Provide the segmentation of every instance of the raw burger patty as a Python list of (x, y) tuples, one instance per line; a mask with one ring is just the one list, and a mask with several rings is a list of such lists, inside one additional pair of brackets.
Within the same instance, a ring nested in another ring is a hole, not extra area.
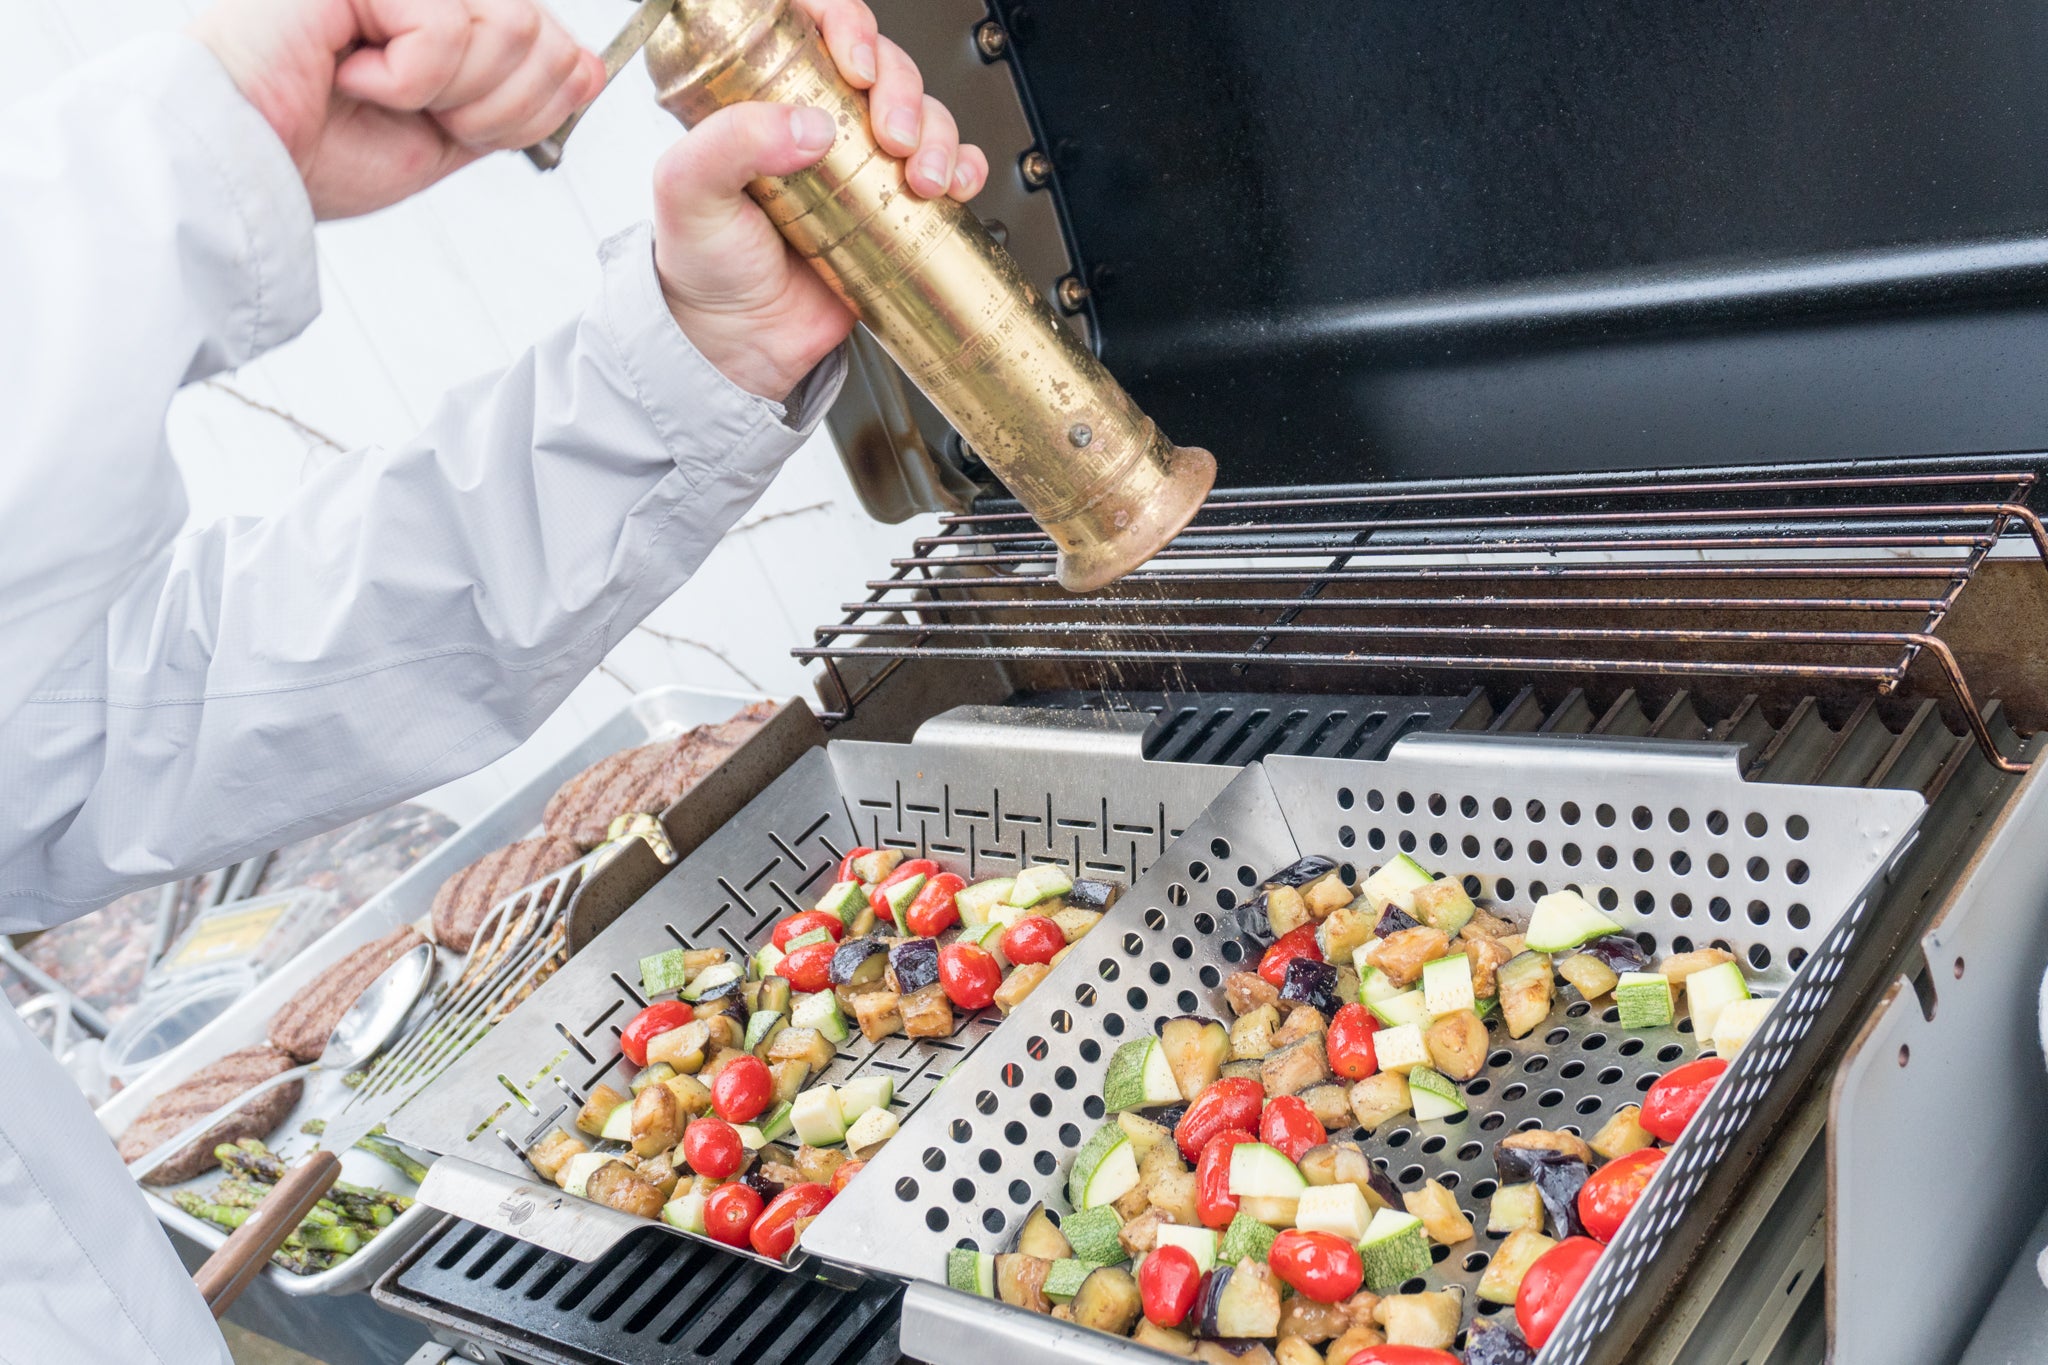
[(500, 900), (574, 862), (584, 852), (576, 844), (548, 835), (515, 843), (486, 855), (446, 880), (437, 892), (431, 911), (431, 921), (436, 941), (457, 952), (468, 952), (486, 915)]
[(606, 756), (564, 783), (549, 801), (542, 823), (549, 834), (574, 841), (586, 851), (605, 841), (612, 819), (627, 813), (660, 814), (733, 753), (774, 715), (778, 703), (757, 701), (720, 724), (697, 727), (678, 737)]
[(268, 1042), (301, 1062), (312, 1062), (320, 1056), (336, 1024), (369, 985), (400, 956), (426, 940), (409, 924), (353, 951), (305, 987), (273, 1015), (268, 1028)]
[[(138, 1159), (252, 1086), (292, 1068), (295, 1060), (282, 1050), (265, 1045), (237, 1050), (213, 1062), (150, 1103), (119, 1140), (118, 1151), (124, 1162)], [(168, 1185), (188, 1180), (218, 1165), (213, 1148), (245, 1137), (264, 1138), (298, 1105), (303, 1083), (295, 1080), (263, 1094), (222, 1121), (144, 1178), (145, 1184)]]

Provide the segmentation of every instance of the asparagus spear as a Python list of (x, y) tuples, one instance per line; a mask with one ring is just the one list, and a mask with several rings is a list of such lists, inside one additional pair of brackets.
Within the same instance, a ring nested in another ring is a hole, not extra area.
[(254, 1139), (243, 1139), (236, 1144), (223, 1144), (215, 1148), (215, 1157), (230, 1171), (248, 1176), (260, 1181), (273, 1184), (285, 1175), (284, 1162), (269, 1151), (261, 1142)]
[(238, 1229), (254, 1212), (253, 1208), (212, 1203), (196, 1192), (190, 1191), (179, 1191), (174, 1196), (174, 1201), (179, 1208), (191, 1215), (230, 1230)]
[(417, 1183), (425, 1181), (427, 1169), (408, 1155), (394, 1142), (383, 1136), (381, 1128), (373, 1130), (357, 1141), (356, 1147), (378, 1157)]

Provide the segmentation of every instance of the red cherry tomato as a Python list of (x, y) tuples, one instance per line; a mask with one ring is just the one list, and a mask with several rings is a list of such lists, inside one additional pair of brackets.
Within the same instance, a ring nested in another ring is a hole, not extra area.
[(785, 950), (792, 939), (820, 929), (826, 930), (835, 943), (843, 936), (845, 926), (838, 916), (826, 912), (813, 910), (790, 916), (776, 925), (771, 940), (775, 949)]
[(1327, 1141), (1327, 1132), (1308, 1105), (1297, 1096), (1288, 1095), (1275, 1098), (1266, 1105), (1260, 1120), (1260, 1140), (1278, 1149), (1297, 1162), (1306, 1151)]
[(686, 1163), (692, 1172), (715, 1179), (725, 1179), (737, 1173), (744, 1161), (744, 1146), (738, 1132), (731, 1124), (717, 1118), (699, 1118), (690, 1122), (685, 1131), (682, 1144)]
[(856, 1160), (845, 1163), (834, 1172), (830, 1186), (835, 1194), (842, 1191), (850, 1180), (864, 1168), (865, 1162)]
[(621, 1053), (637, 1067), (646, 1066), (646, 1047), (655, 1037), (691, 1022), (694, 1016), (693, 1006), (680, 1001), (660, 1001), (646, 1007), (633, 1018), (622, 1032), (620, 1040)]
[(1229, 1129), (1257, 1132), (1264, 1103), (1264, 1088), (1259, 1080), (1249, 1077), (1226, 1077), (1213, 1082), (1189, 1105), (1175, 1131), (1176, 1142), (1184, 1158), (1194, 1160), (1202, 1154), (1214, 1134)]
[(1176, 1327), (1186, 1319), (1194, 1304), (1202, 1277), (1193, 1255), (1184, 1247), (1171, 1244), (1157, 1247), (1145, 1258), (1138, 1274), (1144, 1316), (1158, 1327)]
[(1592, 1271), (1602, 1251), (1602, 1245), (1588, 1237), (1575, 1236), (1563, 1240), (1539, 1257), (1525, 1273), (1515, 1304), (1516, 1319), (1529, 1346), (1541, 1350)]
[(954, 897), (966, 886), (964, 879), (952, 873), (941, 872), (930, 877), (906, 910), (903, 924), (914, 934), (933, 938), (960, 920)]
[(840, 862), (835, 877), (835, 882), (857, 881), (861, 880), (854, 870), (854, 864), (857, 859), (877, 851), (869, 847), (861, 846), (849, 849)]
[(1356, 1293), (1363, 1280), (1363, 1263), (1357, 1250), (1343, 1239), (1329, 1233), (1289, 1229), (1281, 1232), (1269, 1250), (1268, 1263), (1281, 1280), (1305, 1297), (1323, 1304), (1337, 1303)]
[(1374, 1040), (1379, 1024), (1366, 1007), (1354, 1002), (1341, 1006), (1326, 1029), (1325, 1044), (1328, 1062), (1332, 1071), (1346, 1080), (1357, 1081), (1373, 1076), (1378, 1070)]
[(712, 1106), (719, 1117), (730, 1123), (748, 1123), (765, 1111), (773, 1099), (774, 1080), (765, 1063), (755, 1056), (743, 1055), (726, 1064), (712, 1080)]
[(1000, 965), (992, 954), (974, 944), (957, 942), (942, 948), (939, 959), (940, 980), (945, 993), (954, 1006), (964, 1009), (978, 1009), (990, 1005), (1003, 980)]
[(1197, 1213), (1204, 1226), (1217, 1229), (1226, 1228), (1238, 1211), (1239, 1199), (1228, 1190), (1232, 1152), (1237, 1145), (1256, 1142), (1257, 1138), (1247, 1129), (1227, 1129), (1215, 1133), (1202, 1149), (1197, 1164)]
[(1048, 963), (1067, 946), (1065, 935), (1052, 920), (1044, 916), (1033, 915), (1022, 918), (1005, 930), (1001, 940), (1003, 951), (1013, 964)]
[(830, 941), (823, 941), (799, 948), (785, 956), (776, 969), (776, 974), (785, 977), (796, 991), (810, 993), (826, 990), (830, 987), (830, 963), (838, 945)]
[(1407, 1345), (1378, 1345), (1364, 1348), (1341, 1358), (1331, 1355), (1325, 1365), (1459, 1365), (1458, 1358), (1452, 1353), (1437, 1349)]
[(894, 923), (896, 918), (889, 906), (886, 893), (889, 889), (920, 874), (928, 879), (940, 873), (939, 865), (928, 859), (908, 859), (898, 865), (891, 873), (878, 883), (870, 894), (870, 906), (879, 920)]
[(800, 1183), (791, 1185), (769, 1202), (752, 1225), (749, 1239), (754, 1250), (764, 1256), (779, 1260), (788, 1254), (795, 1240), (798, 1220), (817, 1216), (834, 1197), (834, 1192), (828, 1185), (817, 1183)]
[(1284, 987), (1288, 963), (1297, 958), (1306, 958), (1320, 963), (1325, 960), (1316, 940), (1316, 925), (1312, 923), (1303, 925), (1282, 936), (1267, 949), (1259, 964), (1258, 974), (1275, 988)]
[(1641, 1198), (1667, 1153), (1664, 1149), (1647, 1148), (1628, 1154), (1609, 1163), (1596, 1172), (1581, 1186), (1577, 1199), (1580, 1219), (1589, 1235), (1604, 1244), (1610, 1242)]
[(1644, 1098), (1639, 1119), (1641, 1126), (1653, 1136), (1667, 1143), (1676, 1142), (1728, 1066), (1726, 1059), (1709, 1056), (1675, 1068), (1655, 1082)]
[(751, 1231), (762, 1214), (763, 1202), (758, 1192), (748, 1185), (736, 1182), (719, 1187), (709, 1196), (704, 1209), (706, 1232), (712, 1239), (727, 1245), (744, 1248), (749, 1245)]

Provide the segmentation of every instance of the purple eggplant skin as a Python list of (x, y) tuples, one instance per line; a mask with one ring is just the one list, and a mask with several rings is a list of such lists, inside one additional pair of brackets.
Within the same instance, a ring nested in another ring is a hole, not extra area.
[(1180, 1121), (1185, 1115), (1187, 1108), (1187, 1104), (1181, 1104), (1158, 1111), (1153, 1116), (1154, 1121), (1166, 1127), (1170, 1132), (1177, 1129)]
[(771, 1201), (783, 1192), (785, 1188), (781, 1183), (767, 1178), (760, 1174), (759, 1169), (754, 1169), (741, 1177), (741, 1182), (756, 1190), (763, 1200), (764, 1204)]
[(1082, 879), (1074, 881), (1071, 889), (1064, 897), (1070, 906), (1094, 910), (1107, 910), (1115, 901), (1119, 890), (1114, 884), (1097, 880)]
[(1218, 1265), (1205, 1274), (1199, 1286), (1193, 1316), (1198, 1335), (1213, 1338), (1217, 1336), (1217, 1315), (1223, 1303), (1223, 1295), (1235, 1268), (1228, 1265)]
[(1649, 961), (1648, 955), (1634, 938), (1626, 934), (1606, 934), (1582, 944), (1575, 950), (1596, 957), (1617, 974), (1645, 970)]
[(829, 980), (835, 985), (847, 985), (853, 982), (856, 971), (875, 954), (888, 952), (887, 945), (876, 937), (861, 937), (847, 940), (838, 946), (832, 956), (828, 971)]
[(728, 996), (733, 997), (733, 1014), (744, 1022), (748, 1014), (744, 1001), (741, 980), (735, 979), (702, 994), (699, 998), (700, 1002), (716, 1001)]
[(1333, 1016), (1342, 1003), (1337, 989), (1338, 969), (1331, 964), (1303, 957), (1297, 957), (1289, 961), (1280, 995), (1283, 1001), (1311, 1005), (1327, 1017)]
[(1251, 942), (1257, 950), (1261, 951), (1276, 940), (1272, 931), (1268, 904), (1267, 893), (1262, 889), (1258, 894), (1240, 904), (1234, 912), (1237, 932)]
[(1234, 1355), (1242, 1356), (1254, 1354), (1262, 1349), (1271, 1355), (1271, 1347), (1267, 1341), (1257, 1338), (1236, 1338), (1206, 1337), (1212, 1344)]
[(897, 979), (899, 992), (906, 995), (936, 983), (939, 979), (939, 948), (935, 939), (919, 937), (904, 940), (890, 950), (890, 967)]
[(1498, 1180), (1502, 1184), (1515, 1184), (1533, 1181), (1538, 1162), (1546, 1153), (1545, 1149), (1510, 1147), (1503, 1142), (1495, 1144), (1494, 1155)]
[(1534, 1365), (1538, 1355), (1519, 1334), (1504, 1325), (1483, 1322), (1475, 1324), (1467, 1338), (1464, 1357), (1466, 1365)]
[(1390, 904), (1384, 912), (1374, 931), (1377, 937), (1384, 938), (1405, 930), (1422, 927), (1419, 921)]
[(1577, 1201), (1579, 1191), (1591, 1174), (1590, 1166), (1577, 1158), (1548, 1151), (1539, 1155), (1533, 1174), (1550, 1226), (1549, 1235), (1560, 1242), (1568, 1237), (1584, 1235), (1584, 1228), (1578, 1216)]
[(1391, 1179), (1375, 1165), (1368, 1163), (1368, 1182), (1376, 1195), (1390, 1207), (1398, 1211), (1405, 1208), (1405, 1202)]
[(1277, 885), (1298, 887), (1307, 885), (1336, 868), (1337, 864), (1331, 859), (1318, 855), (1309, 855), (1265, 878), (1262, 885), (1268, 887)]

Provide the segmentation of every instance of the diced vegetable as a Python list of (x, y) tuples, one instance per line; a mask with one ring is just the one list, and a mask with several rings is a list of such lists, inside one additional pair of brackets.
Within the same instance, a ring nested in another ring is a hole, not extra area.
[(1432, 1241), (1445, 1245), (1455, 1245), (1474, 1238), (1474, 1227), (1460, 1208), (1450, 1190), (1434, 1179), (1428, 1179), (1421, 1188), (1404, 1193), (1403, 1200), (1407, 1210), (1421, 1219), (1425, 1230)]
[(1476, 908), (1466, 891), (1462, 880), (1456, 877), (1443, 877), (1415, 890), (1411, 896), (1409, 911), (1415, 918), (1447, 935), (1456, 935), (1472, 918)]
[(1273, 1005), (1266, 1005), (1239, 1016), (1230, 1027), (1231, 1056), (1237, 1060), (1259, 1060), (1273, 1049), (1272, 1035), (1280, 1023), (1279, 1010)]
[(900, 1007), (902, 997), (894, 990), (872, 989), (855, 996), (853, 1003), (856, 1020), (863, 1036), (869, 1043), (875, 1043), (902, 1030), (903, 1020)]
[(1616, 1112), (1590, 1141), (1590, 1150), (1603, 1158), (1611, 1160), (1652, 1145), (1655, 1140), (1640, 1124), (1641, 1108), (1637, 1105), (1628, 1105)]
[(996, 1255), (995, 1266), (997, 1297), (1007, 1304), (1038, 1313), (1049, 1313), (1052, 1305), (1042, 1292), (1044, 1281), (1050, 1269), (1050, 1263), (1039, 1258), (1020, 1254)]
[(1268, 1098), (1290, 1095), (1328, 1080), (1330, 1076), (1322, 1033), (1315, 1033), (1270, 1053), (1260, 1064), (1261, 1082)]
[(1240, 1143), (1233, 1148), (1229, 1170), (1229, 1193), (1240, 1196), (1278, 1197), (1298, 1199), (1306, 1188), (1306, 1183), (1297, 1166), (1280, 1151), (1264, 1143)]
[(1614, 991), (1621, 1026), (1630, 1029), (1645, 1029), (1671, 1026), (1674, 1016), (1672, 991), (1669, 981), (1659, 972), (1632, 972), (1619, 976)]
[(888, 1109), (894, 1098), (894, 1080), (886, 1075), (862, 1075), (846, 1081), (838, 1090), (842, 1111), (850, 1123), (872, 1109)]
[(866, 1111), (848, 1127), (845, 1143), (856, 1158), (865, 1161), (884, 1145), (898, 1130), (899, 1122), (894, 1114), (885, 1107)]
[(571, 1156), (559, 1169), (555, 1178), (557, 1184), (569, 1194), (581, 1197), (585, 1196), (589, 1178), (598, 1170), (608, 1165), (620, 1164), (617, 1157), (611, 1154), (585, 1151)]
[(1487, 1229), (1488, 1233), (1510, 1233), (1524, 1229), (1541, 1232), (1545, 1219), (1541, 1196), (1534, 1183), (1530, 1182), (1500, 1185), (1491, 1199)]
[(1301, 1191), (1294, 1225), (1297, 1229), (1331, 1233), (1354, 1245), (1362, 1241), (1372, 1217), (1372, 1210), (1358, 1187), (1348, 1182), (1308, 1186)]
[(815, 1030), (829, 1042), (836, 1044), (846, 1041), (850, 1034), (836, 995), (830, 990), (793, 997), (790, 1019), (791, 1026)]
[(572, 1157), (589, 1152), (589, 1145), (582, 1139), (557, 1127), (532, 1147), (526, 1155), (536, 1171), (543, 1179), (554, 1181), (563, 1167)]
[(720, 987), (740, 982), (745, 976), (744, 968), (737, 964), (729, 962), (719, 962), (703, 969), (695, 974), (681, 992), (681, 997), (687, 1001), (696, 1001)]
[(1277, 1235), (1277, 1230), (1244, 1212), (1233, 1217), (1224, 1231), (1217, 1253), (1218, 1266), (1233, 1266), (1246, 1259), (1264, 1262)]
[(1184, 1226), (1168, 1223), (1159, 1227), (1157, 1234), (1157, 1246), (1177, 1246), (1189, 1252), (1200, 1272), (1205, 1273), (1214, 1267), (1218, 1258), (1219, 1234), (1214, 1230), (1202, 1227)]
[(868, 907), (867, 898), (861, 882), (848, 880), (835, 883), (816, 904), (815, 909), (836, 916), (847, 929), (851, 930), (855, 922)]
[[(688, 1232), (704, 1235), (706, 1231), (704, 1212), (707, 1195), (695, 1189), (665, 1203), (661, 1211), (661, 1220), (672, 1226)], [(957, 1251), (949, 1254), (948, 1273), (949, 1285), (971, 1292), (989, 1292), (976, 1289), (971, 1285), (954, 1284), (955, 1272), (953, 1259), (963, 1253)], [(984, 1253), (981, 1257), (983, 1261), (992, 1263), (993, 1258)], [(971, 1257), (976, 1253), (965, 1253)]]
[(1297, 957), (1288, 962), (1281, 991), (1281, 1001), (1311, 1006), (1326, 1016), (1334, 1013), (1342, 1002), (1338, 988), (1339, 972), (1336, 966), (1306, 957)]
[(1448, 955), (1449, 943), (1447, 936), (1432, 927), (1417, 925), (1390, 931), (1384, 920), (1380, 926), (1380, 939), (1366, 949), (1366, 964), (1381, 969), (1393, 982), (1408, 987), (1419, 980), (1424, 966), (1429, 962)]
[(1400, 854), (1368, 877), (1359, 892), (1374, 912), (1383, 911), (1390, 905), (1407, 913), (1411, 910), (1415, 893), (1433, 882), (1434, 878), (1407, 854)]
[(1220, 1265), (1212, 1273), (1196, 1310), (1205, 1336), (1233, 1339), (1271, 1337), (1276, 1332), (1281, 1308), (1281, 1284), (1264, 1261), (1247, 1258), (1232, 1265)]
[(1430, 1056), (1421, 1028), (1412, 1023), (1382, 1029), (1374, 1035), (1375, 1051), (1381, 1073), (1405, 1073), (1412, 1067), (1429, 1065)]
[(1455, 1289), (1388, 1296), (1375, 1307), (1374, 1316), (1382, 1325), (1389, 1346), (1447, 1351), (1454, 1343), (1462, 1313), (1462, 1297)]
[(1368, 1003), (1368, 1008), (1380, 1023), (1389, 1027), (1426, 1025), (1430, 1017), (1425, 992), (1412, 989)]
[(1231, 1056), (1229, 1033), (1220, 1022), (1200, 1016), (1182, 1015), (1167, 1020), (1160, 1030), (1159, 1041), (1181, 1097), (1196, 1098), (1219, 1077), (1222, 1064)]
[(1434, 1020), (1425, 1033), (1425, 1041), (1434, 1067), (1455, 1081), (1470, 1081), (1483, 1070), (1488, 1049), (1488, 1038), (1485, 1026), (1473, 1009), (1463, 1009)]
[(1693, 973), (1686, 978), (1685, 989), (1695, 1037), (1704, 1043), (1711, 1039), (1721, 1011), (1732, 1002), (1749, 998), (1747, 985), (1737, 964), (1732, 961), (1714, 965)]
[(1112, 1264), (1125, 1259), (1120, 1237), (1123, 1221), (1112, 1206), (1103, 1205), (1069, 1214), (1063, 1221), (1060, 1230), (1076, 1258), (1100, 1264)]
[(990, 912), (1009, 898), (1014, 884), (1013, 878), (997, 878), (971, 884), (956, 894), (955, 902), (964, 922), (969, 925), (986, 925), (990, 919)]
[(1675, 989), (1683, 986), (1685, 982), (1693, 973), (1723, 963), (1730, 963), (1735, 960), (1732, 954), (1722, 949), (1708, 947), (1666, 957), (1657, 970), (1667, 978)]
[(1497, 976), (1499, 1003), (1510, 1037), (1519, 1038), (1528, 1035), (1548, 1017), (1553, 997), (1553, 979), (1550, 959), (1542, 953), (1524, 952), (1500, 967)]
[(1122, 1127), (1113, 1120), (1103, 1123), (1076, 1154), (1070, 1168), (1067, 1193), (1070, 1205), (1078, 1211), (1113, 1203), (1138, 1184), (1139, 1177), (1135, 1150)]
[(1007, 897), (1007, 903), (1023, 908), (1032, 908), (1051, 897), (1060, 896), (1072, 889), (1073, 883), (1067, 871), (1057, 864), (1034, 864), (1018, 873)]
[(995, 1294), (995, 1258), (992, 1254), (960, 1248), (949, 1250), (947, 1261), (947, 1287), (960, 1292), (993, 1298)]
[(1126, 1335), (1141, 1316), (1142, 1304), (1136, 1280), (1127, 1270), (1116, 1266), (1097, 1267), (1085, 1278), (1072, 1302), (1075, 1323), (1118, 1336)]
[(1446, 1077), (1425, 1065), (1418, 1065), (1408, 1071), (1407, 1076), (1413, 1108), (1418, 1120), (1442, 1119), (1466, 1112), (1467, 1107), (1456, 1085)]
[(1605, 961), (1595, 955), (1585, 952), (1574, 952), (1562, 957), (1556, 964), (1557, 974), (1578, 990), (1581, 997), (1588, 1000), (1599, 998), (1614, 990), (1619, 976)]
[(995, 1004), (1004, 1015), (1010, 1013), (1052, 970), (1050, 965), (1026, 963), (1016, 966), (995, 994)]
[(835, 1045), (816, 1030), (794, 1026), (779, 1032), (770, 1043), (766, 1060), (773, 1064), (790, 1061), (800, 1061), (808, 1065), (812, 1073), (820, 1072), (830, 1065), (836, 1053)]
[(916, 1038), (942, 1038), (951, 1036), (955, 1023), (952, 1005), (941, 984), (936, 982), (902, 996), (898, 1006), (906, 1036)]
[(679, 947), (639, 959), (639, 968), (644, 991), (650, 997), (681, 989), (687, 983), (688, 973), (685, 961), (685, 950)]
[(830, 1086), (816, 1086), (799, 1094), (792, 1105), (791, 1121), (798, 1138), (804, 1143), (815, 1146), (831, 1145), (844, 1141), (848, 1122), (842, 1111), (838, 1091)]
[(1428, 1013), (1433, 1018), (1473, 1008), (1476, 1002), (1470, 964), (1466, 956), (1460, 953), (1424, 964), (1422, 975), (1422, 987)]
[(1317, 929), (1316, 938), (1318, 947), (1327, 962), (1349, 962), (1358, 950), (1372, 938), (1377, 915), (1364, 907), (1347, 905), (1333, 910)]
[(1068, 1302), (1076, 1295), (1089, 1274), (1097, 1268), (1096, 1264), (1069, 1257), (1052, 1259), (1043, 1287), (1044, 1295), (1056, 1303)]
[(840, 987), (863, 987), (881, 981), (887, 968), (887, 946), (881, 939), (872, 937), (853, 937), (841, 942), (834, 951), (828, 971), (830, 984)]
[(1762, 1024), (1774, 1003), (1774, 999), (1752, 997), (1729, 1002), (1722, 1009), (1715, 1022), (1712, 1037), (1714, 1052), (1732, 1061)]
[(1370, 1131), (1394, 1116), (1410, 1112), (1412, 1105), (1411, 1091), (1404, 1073), (1384, 1070), (1353, 1085), (1349, 1092), (1349, 1102), (1358, 1126)]
[(1102, 1093), (1105, 1105), (1112, 1113), (1150, 1106), (1178, 1103), (1183, 1097), (1164, 1049), (1155, 1038), (1145, 1037), (1130, 1040), (1120, 1045), (1113, 1055), (1105, 1074)]
[(1263, 901), (1271, 934), (1277, 939), (1314, 922), (1298, 888), (1287, 886), (1271, 886), (1262, 892), (1259, 899)]
[(1562, 953), (1599, 936), (1622, 932), (1622, 927), (1576, 892), (1567, 889), (1549, 893), (1538, 900), (1531, 918), (1526, 937), (1528, 949), (1542, 953)]
[(1376, 1293), (1397, 1287), (1407, 1280), (1425, 1274), (1432, 1263), (1427, 1235), (1421, 1218), (1389, 1208), (1377, 1211), (1359, 1248), (1365, 1269), (1365, 1284)]

